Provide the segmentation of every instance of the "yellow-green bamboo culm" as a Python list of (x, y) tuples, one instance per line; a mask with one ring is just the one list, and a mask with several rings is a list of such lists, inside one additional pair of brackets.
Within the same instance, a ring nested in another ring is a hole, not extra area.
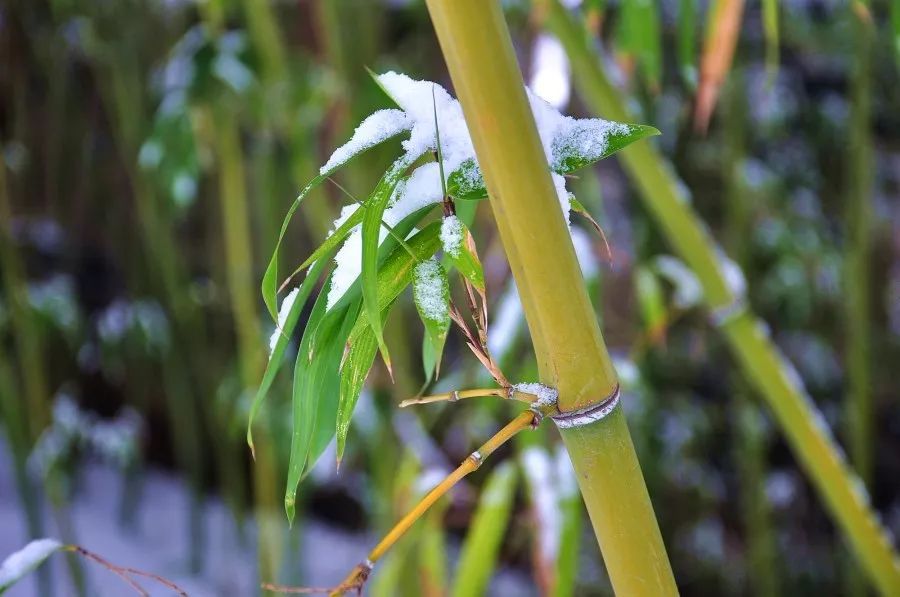
[[(638, 143), (624, 150), (620, 155), (626, 170), (638, 188), (642, 199), (675, 250), (694, 272), (704, 289), (706, 304), (713, 313), (730, 315), (721, 319), (720, 328), (749, 381), (766, 401), (800, 464), (818, 491), (831, 515), (853, 549), (859, 564), (883, 595), (900, 595), (900, 564), (888, 537), (873, 511), (863, 487), (844, 459), (820, 413), (807, 395), (793, 368), (771, 341), (765, 325), (746, 308), (733, 309), (742, 298), (733, 294), (725, 278), (715, 245), (688, 202), (688, 198), (666, 162), (649, 143)], [(540, 0), (537, 5), (548, 29), (560, 39), (571, 61), (575, 83), (587, 105), (605, 118), (628, 122), (632, 120), (624, 102), (604, 71), (602, 62), (594, 52), (586, 32), (556, 0)]]
[[(499, 2), (479, 0), (428, 0), (427, 4), (466, 120), (490, 195), (490, 202), (522, 301), (534, 345), (542, 382), (559, 390), (559, 410), (566, 412), (599, 402), (617, 390), (617, 380), (588, 297), (566, 225), (563, 220)], [(621, 407), (614, 409), (609, 415), (590, 425), (561, 430), (616, 593), (630, 596), (668, 596), (678, 592)]]

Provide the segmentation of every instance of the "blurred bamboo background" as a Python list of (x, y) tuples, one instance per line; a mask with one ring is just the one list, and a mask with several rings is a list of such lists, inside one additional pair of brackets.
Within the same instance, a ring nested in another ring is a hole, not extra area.
[[(370, 377), (339, 474), (328, 455), (299, 490), (298, 519), (289, 531), (280, 506), (290, 440), (290, 375), (278, 377), (255, 435), (261, 457), (252, 463), (244, 438), (247, 413), (266, 360), (271, 323), (257, 291), (283, 216), (297, 192), (367, 114), (390, 103), (365, 71), (395, 70), (451, 86), (424, 3), (399, 0), (3, 0), (0, 4), (0, 465), (0, 545), (5, 551), (45, 534), (84, 545), (109, 544), (84, 514), (113, 506), (111, 531), (147, 546), (162, 515), (173, 549), (164, 559), (131, 563), (174, 578), (198, 579), (191, 594), (246, 595), (264, 580), (305, 584), (337, 582), (324, 571), (350, 568), (364, 553), (363, 543), (388, 528), (425, 488), (503, 423), (513, 410), (491, 399), (398, 411), (422, 387), (421, 330), (408, 296), (385, 327), (394, 365), (394, 384), (379, 364)], [(628, 0), (564, 2), (574, 23), (588, 32), (621, 101), (637, 119), (663, 131), (653, 143), (714, 238), (746, 273), (749, 300), (833, 429), (889, 531), (900, 535), (900, 393), (892, 378), (900, 345), (900, 2)], [(616, 157), (580, 173), (572, 186), (609, 238), (611, 260), (587, 223), (573, 219), (588, 286), (626, 391), (625, 409), (679, 587), (684, 595), (871, 594), (873, 586), (857, 565), (773, 420), (702, 308), (702, 286), (675, 254)], [(518, 439), (428, 516), (386, 559), (367, 589), (374, 595), (608, 595), (611, 589), (554, 430), (548, 426)], [(536, 93), (572, 116), (603, 115), (553, 19), (549, 2), (503, 1), (526, 79)], [(537, 377), (527, 333), (490, 210), (478, 205), (471, 217), (487, 280), (495, 355), (511, 379), (527, 381)], [(334, 185), (324, 185), (307, 200), (286, 237), (283, 274), (293, 270), (323, 239), (348, 197)], [(66, 559), (13, 590), (12, 595), (122, 594), (102, 572)], [(482, 386), (487, 378), (452, 332), (437, 390)], [(390, 161), (391, 146), (369, 152), (335, 178), (354, 196), (366, 197)], [(238, 587), (218, 555), (223, 526), (247, 575)], [(176, 480), (175, 505), (163, 512), (154, 509), (160, 470)], [(334, 562), (338, 540), (317, 530), (324, 524), (360, 548), (347, 562)], [(106, 479), (115, 499), (91, 505), (97, 478)]]

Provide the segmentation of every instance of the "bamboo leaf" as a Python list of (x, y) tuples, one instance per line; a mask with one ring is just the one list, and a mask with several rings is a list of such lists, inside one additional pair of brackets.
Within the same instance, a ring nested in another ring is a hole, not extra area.
[(700, 79), (695, 108), (694, 119), (695, 128), (701, 132), (706, 130), (715, 107), (721, 87), (730, 68), (739, 35), (745, 0), (716, 0), (709, 13), (701, 62)]
[(558, 174), (565, 175), (592, 164), (621, 150), (638, 140), (661, 134), (655, 127), (644, 125), (615, 123), (599, 119), (579, 119), (569, 134), (556, 138), (552, 145), (552, 170)]
[(462, 547), (453, 593), (453, 597), (474, 597), (484, 595), (492, 573), (496, 566), (497, 557), (511, 512), (516, 488), (517, 470), (513, 462), (504, 462), (495, 469), (489, 478), (483, 491), (469, 531)]
[(272, 255), (262, 278), (261, 290), (264, 302), (273, 320), (277, 321), (277, 303), (278, 253), (282, 241), (286, 233), (289, 223), (300, 204), (310, 192), (325, 180), (326, 176), (320, 174), (304, 187), (289, 209), (282, 223), (277, 241)]
[(31, 541), (23, 548), (9, 555), (0, 566), (0, 595), (26, 575), (41, 565), (48, 557), (66, 547), (57, 540), (45, 538)]
[(766, 47), (765, 54), (766, 69), (769, 80), (771, 81), (778, 71), (780, 47), (779, 29), (778, 0), (762, 0), (762, 6), (764, 33)]
[(618, 37), (621, 47), (627, 52), (635, 56), (645, 81), (653, 92), (658, 91), (662, 65), (661, 53), (661, 40), (659, 18), (660, 8), (654, 0), (624, 0), (622, 6), (621, 19), (618, 32)]
[[(365, 379), (374, 361), (377, 343), (370, 321), (368, 311), (362, 310), (349, 335), (347, 354), (340, 366), (340, 395), (338, 404), (335, 430), (337, 437), (337, 455), (339, 462), (343, 455), (351, 418)], [(386, 260), (377, 277), (379, 287), (377, 291), (379, 324), (385, 319), (393, 303), (399, 295), (412, 281), (414, 267), (419, 261), (430, 258), (438, 249), (440, 244), (438, 223), (432, 223), (421, 230), (408, 241), (406, 247), (396, 247)]]
[[(696, 48), (696, 38), (697, 0), (678, 0), (677, 47), (677, 51), (680, 75), (688, 89), (692, 91), (696, 88), (697, 83)], [(764, 0), (765, 3), (774, 0)]]
[[(327, 310), (327, 292), (323, 290), (317, 298), (302, 338), (295, 365), (292, 402), (293, 408), (292, 420), (293, 426), (285, 501), (286, 511), (289, 521), (293, 522), (297, 487), (304, 474), (311, 468), (327, 445), (325, 440), (323, 446), (322, 429), (332, 429), (336, 410), (336, 396), (339, 390), (338, 368), (347, 337), (359, 311), (360, 300), (338, 309)], [(327, 438), (331, 437), (329, 430)]]
[[(339, 160), (333, 155), (320, 174), (313, 178), (302, 190), (289, 209), (282, 223), (278, 238), (271, 258), (264, 274), (261, 288), (264, 301), (273, 320), (277, 319), (276, 302), (278, 271), (278, 253), (291, 219), (301, 203), (307, 195), (329, 177), (360, 154), (405, 131), (409, 128), (398, 124), (390, 128), (386, 127), (381, 135), (374, 136), (367, 142), (361, 140), (355, 144), (353, 139), (341, 148), (343, 152)], [(384, 113), (389, 111), (379, 111), (368, 118), (376, 118), (379, 113)], [(365, 122), (360, 125), (357, 131), (363, 128)]]
[(327, 265), (328, 259), (326, 257), (316, 261), (298, 289), (298, 293), (291, 306), (283, 325), (275, 331), (277, 337), (259, 387), (257, 391), (249, 412), (247, 431), (247, 442), (252, 452), (254, 448), (252, 436), (252, 427), (254, 419), (260, 408), (282, 364), (285, 351), (289, 343), (292, 334), (298, 322), (301, 313), (316, 283)]
[(383, 358), (390, 373), (391, 369), (390, 356), (383, 337), (382, 323), (379, 315), (378, 282), (378, 271), (377, 262), (379, 241), (383, 215), (392, 194), (407, 167), (414, 161), (415, 157), (406, 154), (395, 161), (379, 182), (366, 205), (362, 223), (362, 242), (361, 271), (363, 304)]
[(292, 273), (288, 278), (288, 280), (312, 264), (321, 260), (347, 238), (352, 231), (362, 221), (364, 210), (360, 207), (348, 218), (302, 263)]
[(419, 263), (414, 269), (413, 288), (414, 303), (424, 326), (427, 341), (430, 346), (429, 356), (433, 361), (433, 369), (425, 372), (430, 377), (439, 373), (442, 353), (450, 325), (449, 305), (450, 301), (449, 281), (446, 272), (439, 262), (433, 259), (429, 259)]

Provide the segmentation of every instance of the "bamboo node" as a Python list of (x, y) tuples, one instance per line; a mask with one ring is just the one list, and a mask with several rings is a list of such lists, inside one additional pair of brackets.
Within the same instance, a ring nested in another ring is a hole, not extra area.
[(612, 412), (618, 405), (620, 401), (620, 388), (618, 383), (612, 393), (601, 401), (585, 407), (551, 416), (558, 428), (569, 428), (578, 427), (590, 424), (600, 420), (604, 418)]
[(483, 461), (483, 458), (480, 452), (477, 450), (470, 454), (469, 458), (475, 466), (476, 471), (480, 467)]

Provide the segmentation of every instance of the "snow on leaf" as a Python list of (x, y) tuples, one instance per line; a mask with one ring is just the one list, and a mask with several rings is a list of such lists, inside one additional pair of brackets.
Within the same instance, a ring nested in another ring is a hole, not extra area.
[(62, 543), (54, 539), (45, 538), (32, 541), (20, 550), (9, 555), (0, 566), (0, 594), (41, 564), (51, 555), (65, 547)]
[(329, 159), (320, 170), (320, 175), (327, 175), (336, 170), (356, 155), (388, 139), (408, 130), (412, 127), (411, 121), (403, 111), (395, 109), (383, 109), (375, 112), (366, 118), (355, 130), (350, 140), (333, 152)]

